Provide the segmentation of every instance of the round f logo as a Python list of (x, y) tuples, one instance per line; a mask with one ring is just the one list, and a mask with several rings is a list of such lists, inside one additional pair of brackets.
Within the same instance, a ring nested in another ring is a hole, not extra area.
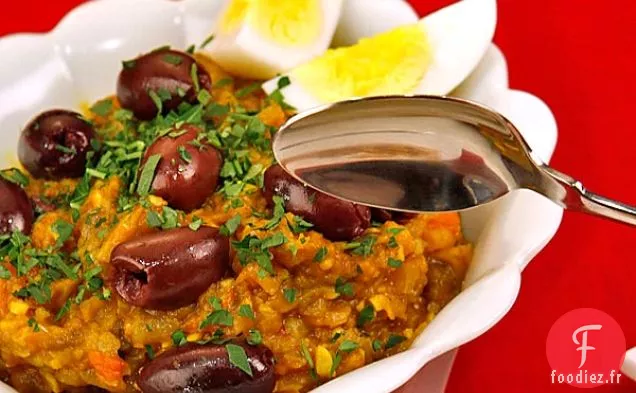
[[(587, 357), (587, 351), (595, 350), (596, 348), (588, 345), (588, 332), (591, 330), (600, 330), (602, 327), (602, 325), (597, 324), (595, 325), (588, 325), (582, 326), (573, 332), (572, 339), (576, 345), (580, 344), (576, 351), (581, 351), (581, 360), (578, 368), (581, 368), (586, 363)], [(578, 337), (579, 333), (582, 338), (580, 342)]]
[(605, 384), (617, 383), (620, 376), (619, 372), (625, 355), (626, 345), (624, 333), (618, 323), (610, 316), (604, 312), (596, 309), (585, 308), (571, 311), (563, 315), (554, 323), (549, 332), (546, 343), (546, 353), (551, 372), (548, 377), (553, 384), (562, 383), (577, 387), (596, 387)]

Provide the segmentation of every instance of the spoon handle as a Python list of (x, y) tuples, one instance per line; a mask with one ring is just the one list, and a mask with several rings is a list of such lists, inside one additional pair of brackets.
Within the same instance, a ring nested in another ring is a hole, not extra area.
[(636, 207), (619, 202), (594, 193), (587, 190), (580, 181), (576, 180), (571, 177), (552, 168), (544, 165), (541, 169), (547, 176), (547, 180), (543, 185), (539, 191), (562, 206), (570, 210), (578, 211), (611, 219), (620, 222), (636, 226)]

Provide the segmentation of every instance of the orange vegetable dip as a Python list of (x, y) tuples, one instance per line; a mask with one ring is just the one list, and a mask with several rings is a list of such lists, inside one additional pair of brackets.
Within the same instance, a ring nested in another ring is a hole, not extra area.
[[(305, 392), (333, 378), (408, 348), (416, 337), (459, 290), (472, 255), (472, 246), (463, 238), (459, 214), (452, 213), (419, 216), (394, 222), (376, 223), (351, 242), (332, 242), (312, 227), (294, 231), (293, 225), (300, 220), (288, 211), (276, 222), (257, 181), (245, 181), (238, 192), (228, 196), (228, 188), (213, 190), (203, 206), (190, 212), (176, 211), (176, 226), (187, 226), (196, 223), (218, 228), (239, 214), (240, 221), (230, 239), (236, 242), (250, 235), (262, 240), (280, 233), (286, 240), (270, 249), (273, 275), (254, 262), (242, 264), (232, 245), (231, 268), (225, 278), (211, 285), (194, 304), (170, 311), (148, 310), (130, 305), (120, 297), (109, 281), (112, 274), (111, 253), (118, 244), (163, 229), (149, 225), (149, 211), (160, 215), (168, 202), (152, 194), (123, 208), (121, 196), (129, 186), (116, 175), (91, 179), (87, 197), (72, 210), (66, 202), (40, 214), (33, 226), (28, 249), (46, 250), (54, 247), (61, 234), (53, 228), (61, 219), (73, 226), (61, 249), (66, 256), (74, 254), (77, 278), (60, 277), (50, 282), (50, 296), (43, 304), (34, 297), (14, 295), (40, 276), (40, 266), (19, 277), (7, 256), (0, 264), (12, 274), (0, 280), (0, 378), (22, 392), (94, 391), (95, 387), (114, 392), (138, 392), (137, 374), (145, 363), (184, 340), (192, 342), (207, 339), (221, 330), (224, 337), (261, 335), (263, 344), (273, 351), (275, 359), (276, 392)], [(293, 111), (278, 101), (265, 96), (260, 89), (252, 89), (249, 81), (235, 80), (208, 59), (196, 53), (197, 62), (210, 74), (212, 86), (204, 100), (210, 104), (229, 108), (229, 114), (216, 114), (206, 120), (211, 127), (222, 131), (232, 113), (250, 113), (267, 127), (262, 139), (267, 140)], [(100, 110), (85, 110), (85, 116), (93, 122), (103, 143), (113, 138), (124, 128), (117, 97), (108, 98)], [(56, 200), (73, 193), (80, 179), (48, 180), (31, 179), (25, 190), (32, 199)], [(261, 164), (263, 171), (274, 162), (270, 151), (249, 145), (246, 153), (252, 165)], [(201, 324), (219, 306), (231, 315), (231, 324)], [(85, 279), (90, 268), (104, 281), (91, 289)], [(248, 304), (254, 317), (245, 312)]]

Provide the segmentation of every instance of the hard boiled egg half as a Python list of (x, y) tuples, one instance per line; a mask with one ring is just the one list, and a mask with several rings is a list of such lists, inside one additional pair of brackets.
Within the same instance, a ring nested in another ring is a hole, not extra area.
[(460, 84), (478, 64), (489, 46), (494, 34), (496, 23), (496, 0), (462, 0), (425, 17), (417, 23), (400, 26), (374, 36), (362, 39), (353, 46), (331, 49), (322, 55), (292, 70), (285, 75), (284, 83), (279, 83), (280, 76), (263, 84), (264, 91), (271, 93), (280, 88), (287, 103), (300, 111), (323, 104), (359, 97), (398, 94), (419, 94), (446, 95)]
[(342, 8), (342, 0), (230, 0), (218, 20), (213, 40), (204, 50), (215, 61), (225, 69), (235, 75), (252, 79), (268, 79), (287, 71), (323, 53), (328, 48), (335, 31)]

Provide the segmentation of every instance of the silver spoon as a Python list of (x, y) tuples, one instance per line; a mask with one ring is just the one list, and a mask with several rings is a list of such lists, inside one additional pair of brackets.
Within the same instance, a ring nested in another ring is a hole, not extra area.
[(276, 159), (291, 175), (318, 190), (346, 200), (375, 207), (408, 212), (428, 212), (464, 210), (496, 200), (512, 190), (523, 188), (534, 190), (565, 208), (601, 216), (636, 226), (636, 208), (587, 191), (580, 182), (546, 165), (531, 150), (517, 129), (503, 116), (488, 108), (462, 99), (434, 96), (384, 96), (346, 101), (317, 108), (294, 116), (275, 134), (273, 148)]

